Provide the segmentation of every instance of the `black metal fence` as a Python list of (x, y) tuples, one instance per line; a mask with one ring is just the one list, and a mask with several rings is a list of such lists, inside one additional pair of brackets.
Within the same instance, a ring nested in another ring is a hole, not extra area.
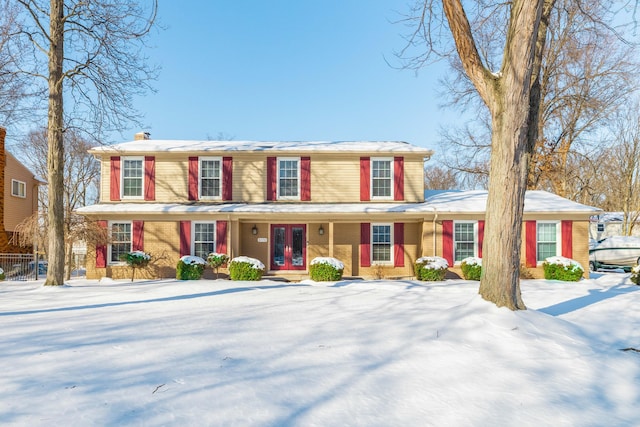
[[(0, 254), (0, 268), (4, 271), (5, 280), (22, 281), (41, 279), (46, 276), (48, 265), (47, 261), (43, 259), (40, 255), (36, 264), (33, 254)], [(72, 277), (81, 277), (85, 276), (85, 254), (74, 254), (72, 262)]]

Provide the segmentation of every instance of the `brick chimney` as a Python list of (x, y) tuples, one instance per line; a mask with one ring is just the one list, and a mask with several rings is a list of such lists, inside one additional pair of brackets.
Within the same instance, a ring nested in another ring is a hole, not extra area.
[(150, 138), (150, 134), (151, 133), (147, 132), (142, 131), (144, 132), (139, 132), (134, 135), (134, 139), (135, 141), (142, 140), (149, 140)]

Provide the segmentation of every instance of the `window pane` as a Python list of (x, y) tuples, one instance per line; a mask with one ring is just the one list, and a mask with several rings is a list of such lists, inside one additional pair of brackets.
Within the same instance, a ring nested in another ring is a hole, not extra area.
[(113, 223), (111, 227), (111, 237), (112, 241), (111, 246), (111, 262), (117, 262), (120, 260), (120, 256), (131, 251), (131, 223)]
[(298, 160), (279, 160), (279, 197), (298, 197)]
[(455, 223), (454, 228), (454, 261), (461, 261), (466, 258), (475, 256), (475, 240), (474, 223)]
[(556, 227), (556, 223), (537, 223), (537, 261), (544, 261), (547, 257), (557, 256)]
[(201, 197), (219, 197), (220, 195), (221, 171), (220, 160), (201, 160)]
[(377, 262), (391, 262), (391, 225), (372, 225), (372, 261)]
[(194, 255), (202, 258), (206, 260), (209, 254), (215, 252), (215, 223), (194, 223)]
[(372, 160), (371, 164), (372, 188), (372, 197), (391, 197), (392, 179), (391, 160)]
[(127, 196), (131, 197), (142, 196), (143, 174), (143, 164), (142, 160), (127, 160), (126, 158), (123, 162), (123, 196)]

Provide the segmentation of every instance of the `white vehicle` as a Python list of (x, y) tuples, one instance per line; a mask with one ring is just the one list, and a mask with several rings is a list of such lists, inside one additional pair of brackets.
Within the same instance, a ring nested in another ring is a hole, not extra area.
[(630, 271), (632, 267), (639, 264), (640, 260), (640, 237), (618, 236), (613, 236), (598, 242), (589, 248), (589, 262), (591, 271), (595, 271), (599, 268), (621, 268), (626, 271)]

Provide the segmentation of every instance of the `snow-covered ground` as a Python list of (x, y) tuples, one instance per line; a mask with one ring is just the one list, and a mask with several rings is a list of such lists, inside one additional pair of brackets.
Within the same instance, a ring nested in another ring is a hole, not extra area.
[(352, 281), (333, 284), (212, 281), (94, 281), (75, 279), (60, 288), (43, 287), (41, 282), (0, 282), (0, 424), (28, 426), (426, 426), (637, 426), (640, 422), (640, 353), (622, 348), (640, 348), (640, 287), (630, 283), (628, 274), (597, 274), (577, 284), (530, 279), (522, 283), (523, 297), (530, 310), (517, 312), (497, 308), (477, 296), (477, 282)]

